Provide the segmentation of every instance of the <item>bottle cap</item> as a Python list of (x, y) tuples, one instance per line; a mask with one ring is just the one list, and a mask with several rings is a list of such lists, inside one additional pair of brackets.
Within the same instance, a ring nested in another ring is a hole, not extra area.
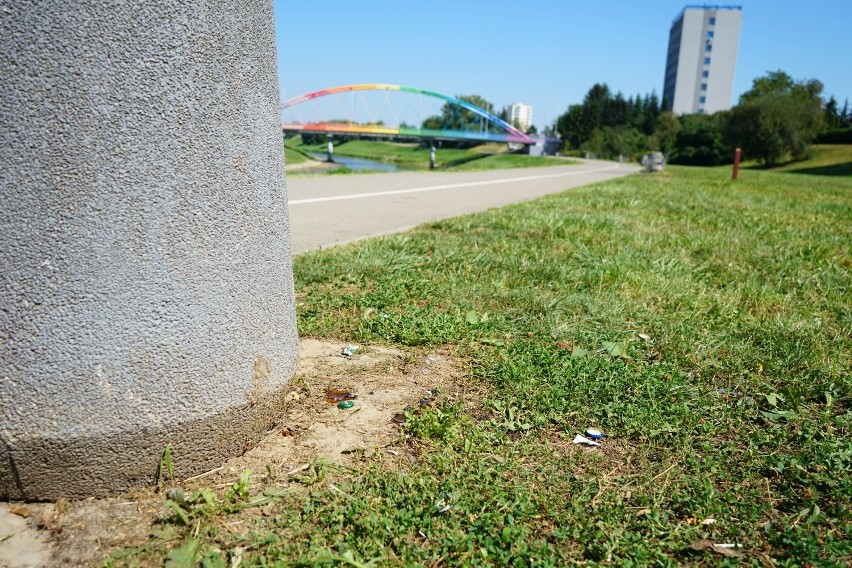
[(599, 439), (605, 436), (604, 435), (604, 434), (601, 430), (589, 428), (585, 432), (588, 438), (593, 439)]

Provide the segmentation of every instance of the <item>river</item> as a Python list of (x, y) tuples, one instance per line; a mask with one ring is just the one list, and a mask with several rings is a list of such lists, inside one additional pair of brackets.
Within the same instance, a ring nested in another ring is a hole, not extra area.
[[(344, 166), (354, 171), (372, 171), (391, 172), (406, 171), (398, 167), (393, 164), (381, 162), (360, 158), (344, 156), (334, 155), (333, 163), (338, 164), (342, 167)], [(327, 155), (323, 153), (309, 153), (308, 155), (317, 160), (322, 161), (326, 161)]]

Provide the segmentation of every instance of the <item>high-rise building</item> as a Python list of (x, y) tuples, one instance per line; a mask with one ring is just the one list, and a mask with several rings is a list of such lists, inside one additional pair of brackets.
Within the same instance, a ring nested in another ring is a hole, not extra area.
[(716, 6), (686, 6), (673, 22), (670, 32), (663, 95), (674, 114), (704, 113), (708, 114), (731, 107), (734, 74), (742, 19), (742, 6)]
[(519, 129), (525, 132), (529, 129), (532, 124), (533, 107), (522, 103), (515, 103), (511, 105), (510, 112), (510, 118), (509, 122), (514, 125), (518, 125)]

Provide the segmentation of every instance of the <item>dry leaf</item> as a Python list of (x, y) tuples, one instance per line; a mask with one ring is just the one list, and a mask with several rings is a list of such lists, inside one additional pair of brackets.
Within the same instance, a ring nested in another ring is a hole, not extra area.
[(17, 506), (9, 509), (10, 512), (21, 517), (26, 518), (30, 517), (33, 513), (32, 509), (22, 506)]

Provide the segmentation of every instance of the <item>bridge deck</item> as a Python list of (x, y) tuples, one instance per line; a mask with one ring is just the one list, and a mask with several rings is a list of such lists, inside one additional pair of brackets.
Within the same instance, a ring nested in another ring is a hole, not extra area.
[(488, 142), (515, 143), (530, 145), (536, 142), (528, 136), (521, 137), (511, 132), (463, 131), (436, 129), (425, 129), (410, 127), (392, 127), (357, 125), (342, 123), (286, 123), (282, 125), (285, 132), (307, 133), (348, 134), (367, 134), (375, 136), (402, 137), (420, 139), (455, 140), (462, 140)]

